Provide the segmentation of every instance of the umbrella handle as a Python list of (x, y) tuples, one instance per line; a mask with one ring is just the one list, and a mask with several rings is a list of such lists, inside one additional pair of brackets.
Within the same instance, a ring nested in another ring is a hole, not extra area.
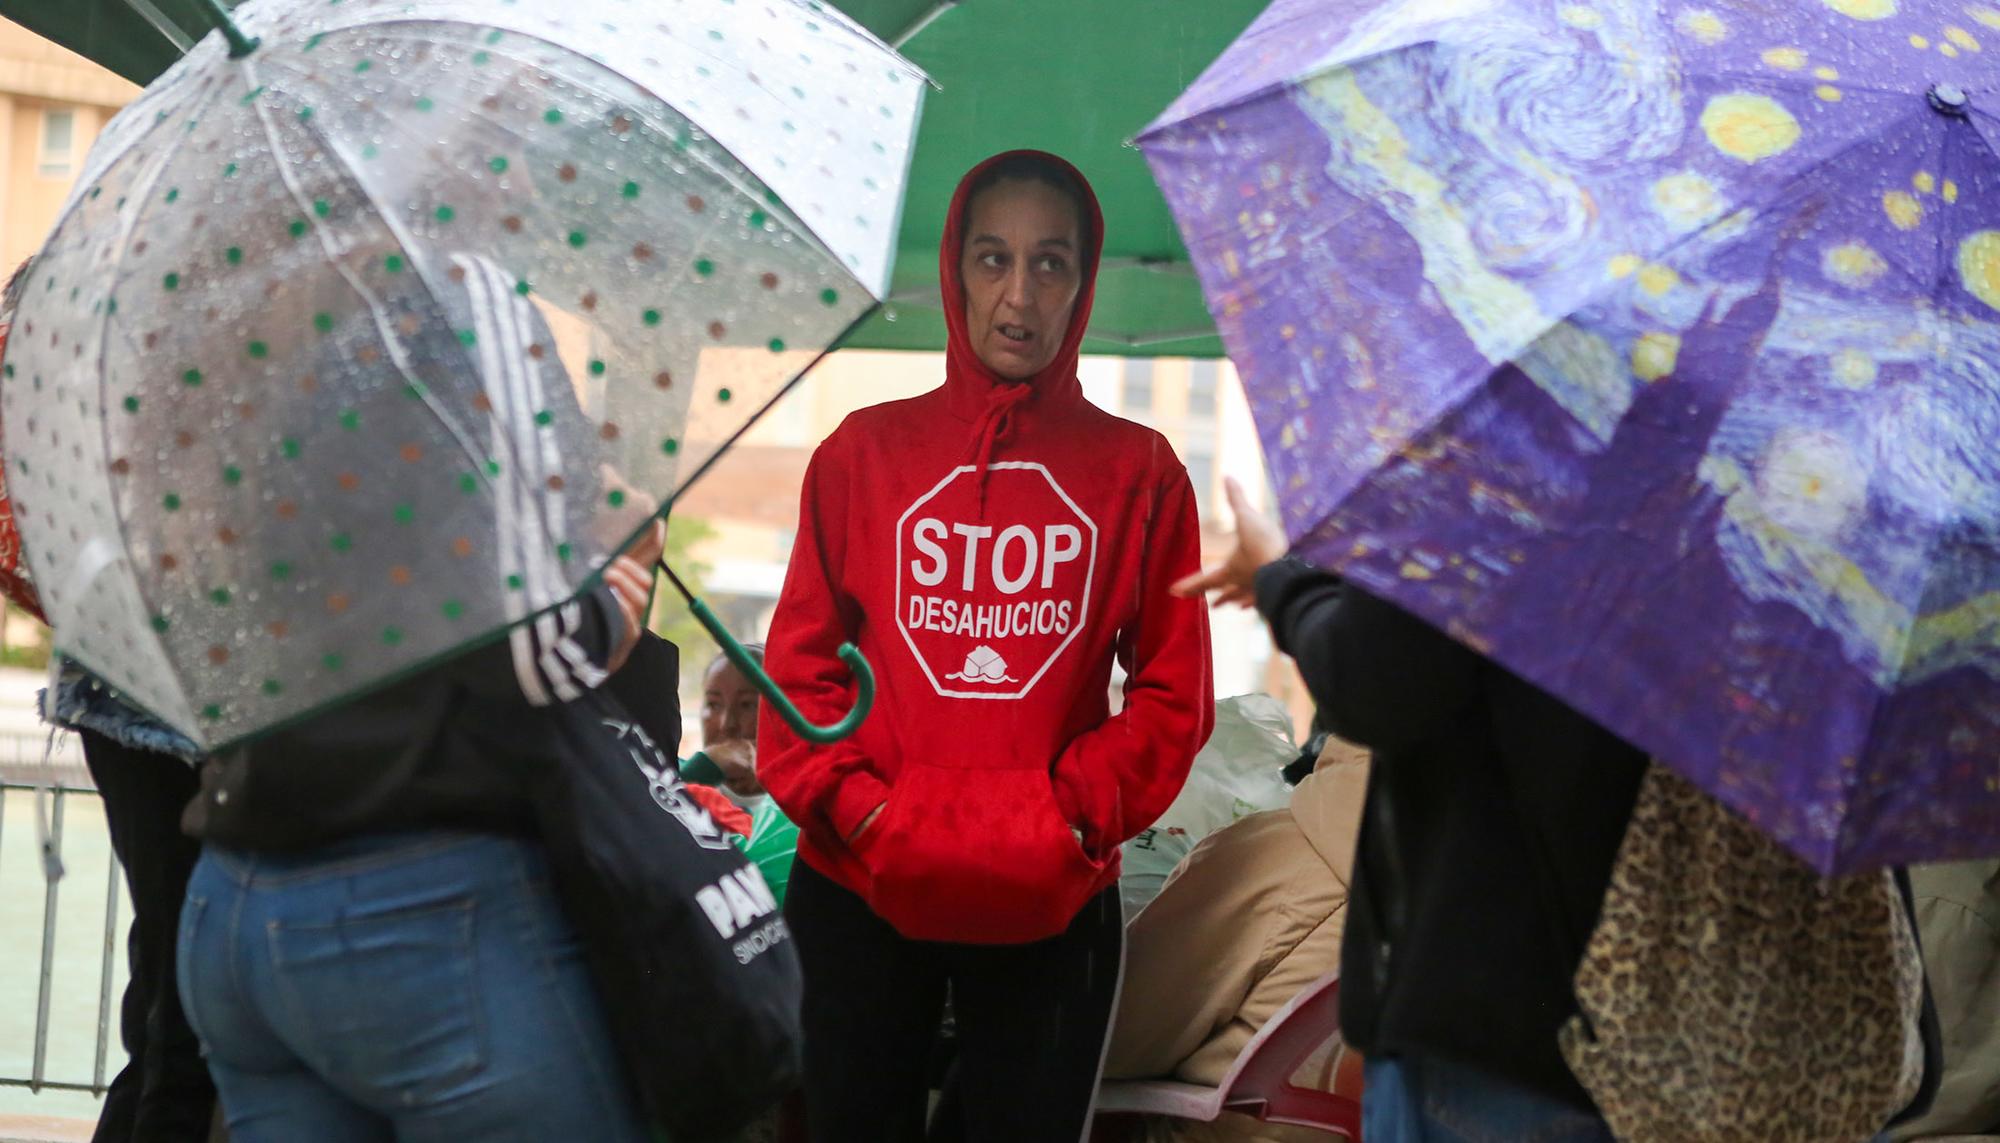
[(854, 707), (834, 724), (822, 726), (809, 722), (788, 697), (724, 626), (702, 600), (689, 598), (690, 611), (716, 642), (726, 657), (773, 706), (783, 721), (801, 738), (811, 743), (823, 745), (839, 741), (853, 734), (870, 713), (875, 695), (875, 680), (872, 669), (860, 650), (851, 643), (843, 642), (837, 650), (838, 657), (846, 663), (855, 676), (858, 692)]

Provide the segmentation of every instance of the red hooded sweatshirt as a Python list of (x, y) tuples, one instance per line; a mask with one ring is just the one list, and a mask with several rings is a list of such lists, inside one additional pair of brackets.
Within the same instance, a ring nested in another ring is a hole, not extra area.
[[(843, 640), (859, 645), (879, 677), (875, 711), (852, 738), (826, 747), (802, 743), (766, 706), (759, 732), (759, 778), (801, 830), (799, 857), (863, 899), (908, 939), (997, 944), (1034, 941), (1062, 932), (1084, 904), (1118, 877), (1120, 844), (1152, 823), (1178, 793), (1213, 721), (1208, 623), (1202, 601), (1170, 597), (1168, 585), (1199, 568), (1198, 514), (1186, 471), (1160, 434), (1102, 411), (1085, 401), (1075, 371), (1101, 253), (1103, 224), (1094, 196), (1089, 201), (1091, 247), (1070, 325), (1054, 361), (1027, 382), (1006, 382), (982, 365), (970, 345), (959, 262), (968, 187), (999, 155), (969, 172), (953, 197), (939, 258), (948, 337), (945, 385), (921, 396), (855, 412), (816, 450), (805, 477), (795, 549), (767, 642), (766, 669), (813, 722), (828, 723), (853, 705), (853, 677), (834, 653)], [(1114, 657), (1127, 669), (1124, 709), (1109, 714), (1109, 678)], [(879, 805), (884, 810), (851, 845), (845, 842)]]

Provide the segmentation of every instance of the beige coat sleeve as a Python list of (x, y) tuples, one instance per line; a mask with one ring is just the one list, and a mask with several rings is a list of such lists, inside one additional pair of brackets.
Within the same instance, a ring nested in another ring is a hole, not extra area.
[(1173, 1074), (1181, 1064), (1235, 1020), (1254, 984), (1270, 969), (1286, 925), (1293, 923), (1287, 900), (1304, 863), (1325, 877), (1325, 868), (1286, 810), (1250, 815), (1203, 840), (1175, 871), (1160, 894), (1128, 927), (1125, 975), (1105, 1070), (1108, 1078), (1162, 1077)]

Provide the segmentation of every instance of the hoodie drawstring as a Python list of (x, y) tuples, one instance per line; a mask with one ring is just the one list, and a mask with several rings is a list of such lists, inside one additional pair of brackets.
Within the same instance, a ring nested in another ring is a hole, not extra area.
[(1026, 383), (995, 385), (975, 425), (972, 455), (976, 475), (977, 509), (983, 520), (984, 499), (990, 462), (995, 450), (1011, 431), (1013, 411), (1033, 395), (1032, 385)]

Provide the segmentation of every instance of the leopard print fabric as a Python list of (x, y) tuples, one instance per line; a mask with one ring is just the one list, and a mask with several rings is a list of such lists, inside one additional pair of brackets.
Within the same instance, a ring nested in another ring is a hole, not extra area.
[(1558, 1036), (1564, 1056), (1621, 1141), (1632, 1143), (1812, 1143), (1870, 1139), (1914, 1097), (1922, 1079), (1922, 965), (1915, 936), (1892, 877), (1885, 871), (1825, 881), (1787, 851), (1678, 776), (1655, 764), (1646, 775), (1574, 987), (1581, 1011)]

